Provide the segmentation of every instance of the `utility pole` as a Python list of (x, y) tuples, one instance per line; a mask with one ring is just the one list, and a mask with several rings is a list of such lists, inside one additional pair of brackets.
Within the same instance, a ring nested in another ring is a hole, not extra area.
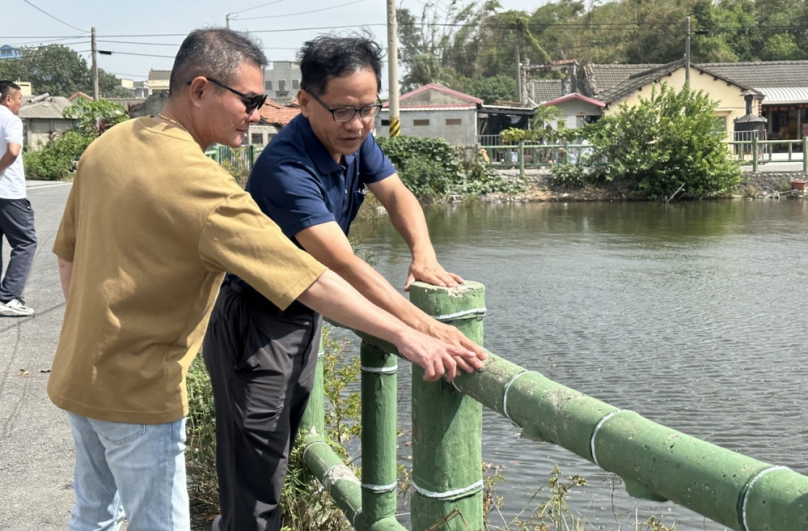
[(92, 63), (92, 71), (93, 93), (93, 100), (98, 102), (99, 96), (99, 83), (98, 78), (97, 55), (98, 51), (96, 41), (96, 28), (92, 26), (91, 31), (91, 41)]
[(230, 13), (226, 14), (226, 28), (229, 29), (230, 27)]
[(388, 58), (389, 112), (389, 137), (395, 137), (400, 135), (399, 91), (397, 46), (397, 27), (396, 4), (395, 0), (387, 0), (387, 18), (388, 40)]
[(688, 16), (686, 19), (686, 30), (685, 53), (685, 80), (689, 85), (690, 79), (690, 73), (691, 55), (690, 51), (691, 35), (691, 17)]

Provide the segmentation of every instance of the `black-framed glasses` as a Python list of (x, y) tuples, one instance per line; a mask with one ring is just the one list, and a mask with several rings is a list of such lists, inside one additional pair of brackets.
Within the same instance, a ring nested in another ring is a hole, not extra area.
[(382, 105), (378, 103), (365, 106), (361, 108), (346, 107), (332, 108), (327, 105), (314, 94), (310, 92), (306, 91), (309, 94), (321, 105), (331, 113), (334, 120), (339, 123), (346, 123), (352, 121), (358, 112), (361, 120), (366, 122), (374, 119), (382, 109)]
[[(248, 96), (212, 78), (208, 77), (206, 79), (214, 84), (226, 89), (239, 97), (246, 108), (246, 112), (248, 115), (263, 106), (267, 98), (267, 94)], [(191, 85), (192, 81), (188, 81), (187, 85)]]

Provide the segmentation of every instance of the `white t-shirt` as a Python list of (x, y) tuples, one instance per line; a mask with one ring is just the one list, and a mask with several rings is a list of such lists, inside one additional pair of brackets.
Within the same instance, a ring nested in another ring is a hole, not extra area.
[[(26, 193), (22, 151), (16, 159), (4, 172), (0, 173), (0, 198), (7, 199), (21, 199), (26, 198)], [(0, 105), (0, 157), (7, 152), (9, 143), (16, 143), (23, 146), (23, 127), (21, 119), (10, 111), (7, 107)]]

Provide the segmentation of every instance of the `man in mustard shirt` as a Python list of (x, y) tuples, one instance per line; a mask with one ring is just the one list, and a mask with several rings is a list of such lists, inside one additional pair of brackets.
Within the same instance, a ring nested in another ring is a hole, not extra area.
[(54, 245), (67, 306), (48, 388), (50, 399), (69, 414), (75, 446), (74, 488), (77, 500), (68, 523), (68, 530), (117, 529), (125, 515), (129, 531), (188, 531), (190, 527), (184, 456), (187, 406), (185, 375), (199, 347), (225, 271), (235, 273), (281, 309), (298, 299), (324, 315), (394, 343), (403, 356), (424, 367), (428, 378), (454, 377), (458, 366), (478, 369), (482, 363), (473, 352), (440, 341), (416, 331), (380, 308), (375, 307), (335, 274), (293, 245), (222, 168), (203, 154), (209, 144), (240, 145), (250, 123), (258, 121), (257, 109), (263, 104), (263, 67), (267, 62), (260, 48), (245, 35), (225, 29), (194, 30), (182, 43), (172, 70), (169, 101), (162, 114), (121, 123), (97, 139), (83, 154)]

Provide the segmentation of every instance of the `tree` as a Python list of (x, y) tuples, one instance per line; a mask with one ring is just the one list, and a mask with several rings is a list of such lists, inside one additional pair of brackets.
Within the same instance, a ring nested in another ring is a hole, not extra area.
[(99, 136), (111, 127), (129, 119), (129, 117), (124, 107), (119, 104), (100, 99), (92, 102), (79, 98), (76, 105), (68, 107), (64, 112), (65, 117), (77, 119), (76, 129), (81, 133), (85, 135), (95, 137)]
[(499, 75), (492, 77), (479, 77), (471, 78), (461, 77), (458, 81), (458, 90), (473, 96), (483, 99), (486, 104), (493, 104), (496, 100), (517, 101), (517, 87), (516, 82), (513, 76)]
[[(73, 50), (63, 45), (53, 44), (44, 46), (23, 48), (23, 56), (19, 59), (0, 61), (0, 79), (8, 79), (24, 81), (31, 81), (34, 94), (47, 93), (51, 95), (68, 97), (78, 91), (92, 94), (92, 74), (86, 60)], [(102, 95), (111, 96), (127, 95), (120, 87), (120, 79), (99, 69), (99, 87)]]
[(455, 67), (468, 53), (475, 55), (472, 49), (480, 21), (488, 14), (499, 8), (497, 0), (490, 0), (480, 5), (475, 2), (464, 4), (459, 0), (452, 0), (442, 13), (436, 4), (426, 2), (420, 15), (416, 16), (406, 8), (397, 10), (401, 46), (399, 50), (399, 58), (406, 68), (406, 72), (402, 77), (402, 90), (411, 90), (428, 83), (437, 82), (454, 86), (458, 71)]
[(739, 183), (741, 174), (738, 163), (729, 158), (723, 132), (718, 130), (714, 113), (718, 105), (702, 91), (693, 91), (686, 85), (678, 93), (664, 83), (658, 91), (655, 86), (649, 99), (640, 98), (640, 102), (634, 107), (621, 106), (618, 114), (606, 116), (585, 128), (584, 134), (594, 146), (594, 153), (587, 161), (597, 179), (606, 182), (617, 179), (631, 189), (655, 199), (671, 197), (679, 190), (683, 197), (696, 198), (714, 197), (726, 193)]

